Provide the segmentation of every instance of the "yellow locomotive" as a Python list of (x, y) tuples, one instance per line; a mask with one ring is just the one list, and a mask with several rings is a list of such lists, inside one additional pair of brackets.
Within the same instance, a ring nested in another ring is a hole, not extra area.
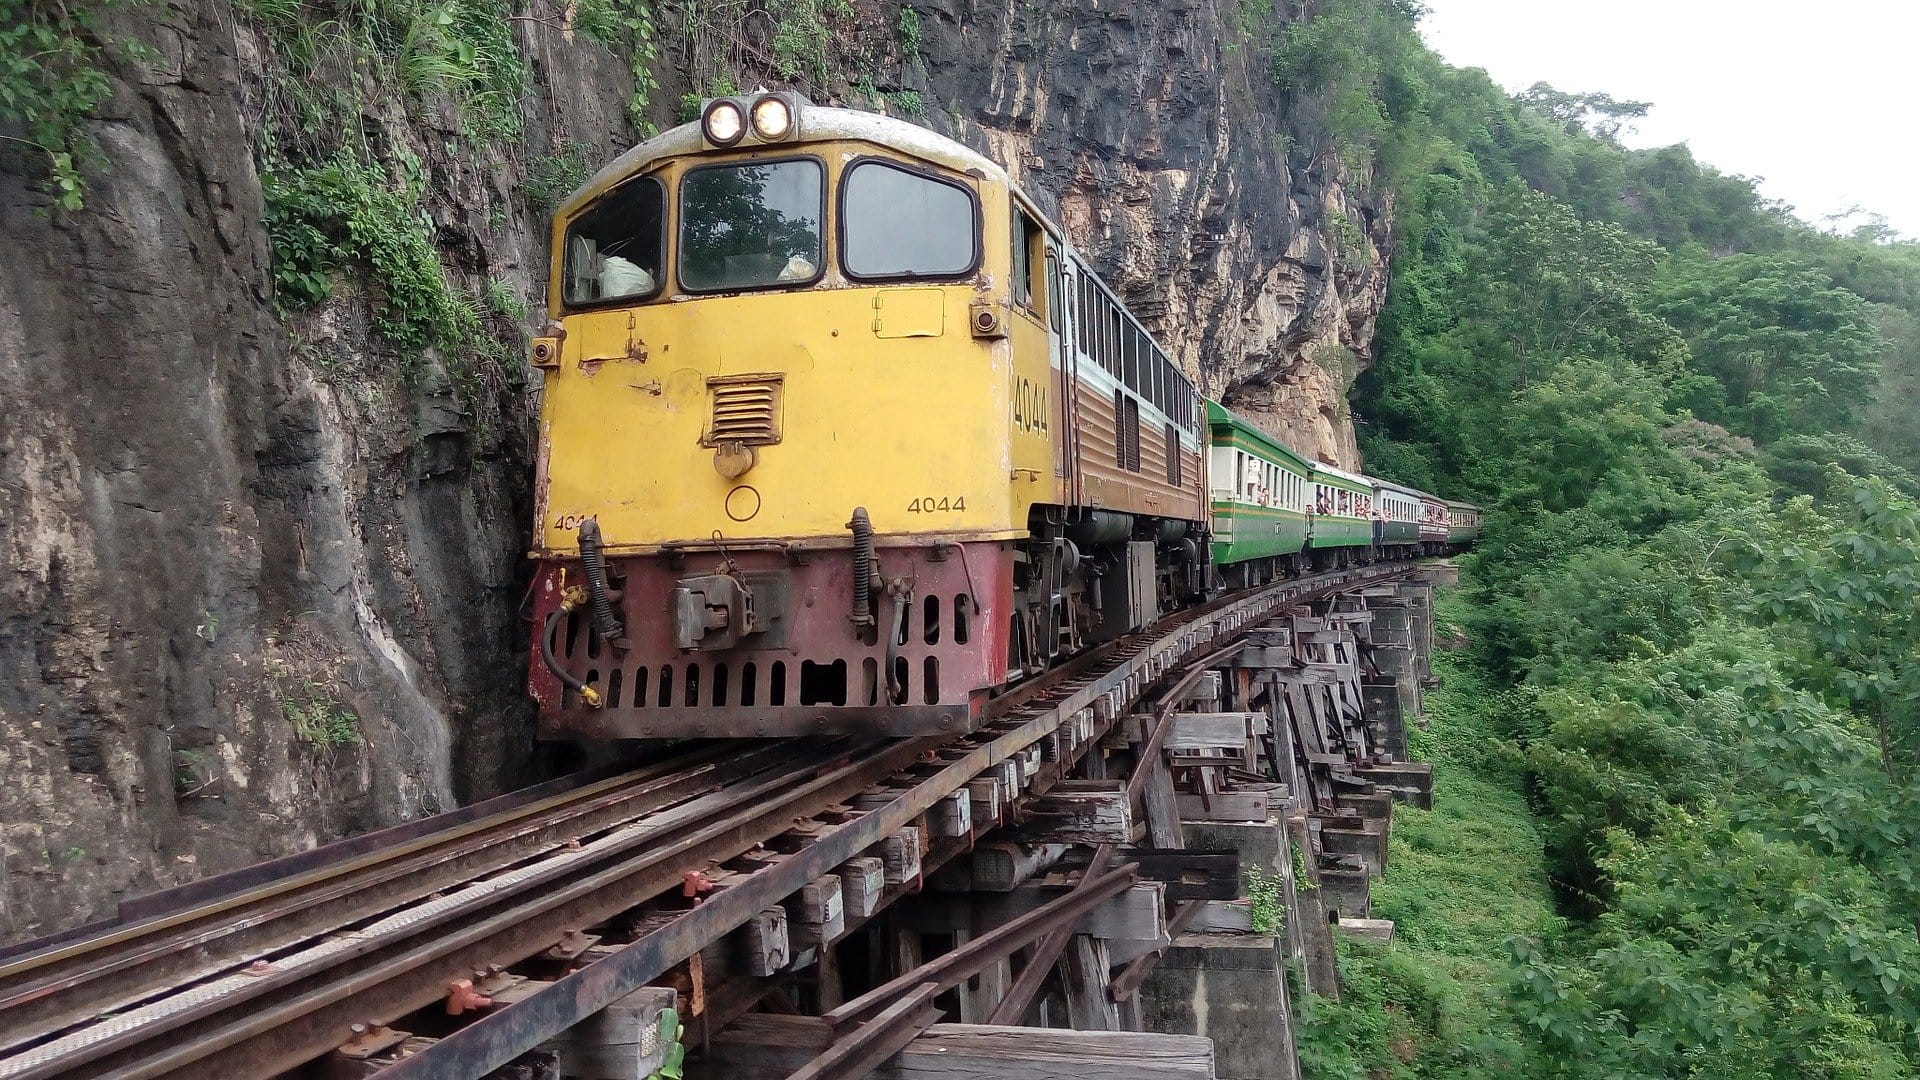
[(1201, 395), (1000, 167), (956, 142), (885, 115), (815, 106), (790, 93), (708, 101), (699, 118), (634, 148), (594, 176), (555, 213), (548, 334), (534, 342), (534, 362), (544, 370), (536, 490), (535, 646), (530, 679), (544, 737), (778, 736), (828, 731), (947, 732), (971, 728), (991, 694), (1078, 649), (1146, 625), (1204, 590), (1206, 416)]

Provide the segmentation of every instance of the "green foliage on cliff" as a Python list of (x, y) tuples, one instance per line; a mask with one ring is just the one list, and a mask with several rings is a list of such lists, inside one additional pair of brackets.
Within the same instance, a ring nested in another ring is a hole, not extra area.
[[(1502, 860), (1464, 843), (1416, 873), (1437, 890), (1388, 881), (1376, 906), (1384, 916), (1424, 925), (1431, 897), (1551, 890), (1557, 917), (1542, 919), (1525, 903), (1501, 934), (1406, 935), (1391, 950), (1351, 950), (1354, 995), (1314, 1025), (1315, 1075), (1567, 1077), (1890, 1077), (1920, 1074), (1920, 575), (1920, 513), (1912, 499), (1920, 456), (1920, 247), (1871, 226), (1848, 236), (1817, 232), (1678, 147), (1634, 152), (1616, 138), (1646, 105), (1540, 86), (1510, 97), (1477, 72), (1451, 70), (1417, 42), (1406, 6), (1386, 0), (1328, 0), (1280, 36), (1275, 67), (1299, 122), (1324, 122), (1341, 155), (1396, 195), (1396, 261), (1375, 360), (1356, 404), (1369, 470), (1484, 502), (1486, 537), (1469, 564), (1466, 622), (1488, 710), (1479, 728), (1487, 760), (1513, 762), (1535, 848)], [(1507, 820), (1484, 795), (1454, 812), (1472, 821)]]
[(0, 145), (11, 144), (38, 157), (47, 188), (60, 209), (77, 212), (84, 204), (83, 170), (90, 164), (95, 147), (83, 128), (110, 91), (105, 68), (112, 50), (140, 50), (107, 34), (104, 18), (120, 0), (0, 0)]

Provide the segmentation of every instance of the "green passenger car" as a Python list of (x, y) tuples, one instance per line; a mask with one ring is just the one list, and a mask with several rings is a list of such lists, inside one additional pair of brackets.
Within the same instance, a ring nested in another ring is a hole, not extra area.
[(1306, 511), (1311, 483), (1311, 463), (1214, 401), (1206, 404), (1211, 434), (1212, 559), (1216, 566), (1223, 566), (1299, 555), (1307, 543)]
[(1312, 498), (1308, 540), (1313, 551), (1337, 548), (1368, 547), (1374, 543), (1374, 524), (1371, 518), (1374, 487), (1370, 479), (1315, 461), (1312, 465)]

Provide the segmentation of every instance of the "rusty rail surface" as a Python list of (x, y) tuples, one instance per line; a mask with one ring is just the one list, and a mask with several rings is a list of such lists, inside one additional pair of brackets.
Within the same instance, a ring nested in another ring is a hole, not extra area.
[[(685, 875), (757, 850), (805, 820), (836, 810), (800, 847), (591, 963), (405, 1057), (379, 1074), (394, 1078), (478, 1076), (511, 1061), (662, 974), (848, 860), (880, 844), (987, 771), (1043, 742), (1056, 755), (1091, 741), (1096, 716), (1109, 723), (1151, 690), (1283, 608), (1414, 572), (1410, 562), (1320, 574), (1232, 594), (1085, 655), (996, 699), (989, 724), (968, 735), (886, 740), (796, 740), (708, 745), (643, 769), (553, 782), (513, 796), (178, 890), (122, 910), (122, 918), (0, 954), (0, 1080), (191, 1075), (197, 1080), (275, 1075), (352, 1041), (358, 1025), (389, 1022), (446, 998), (449, 984), (541, 954), (572, 931), (595, 926), (677, 889)], [(1028, 778), (1035, 791), (1061, 777)], [(869, 809), (846, 810), (862, 794)]]

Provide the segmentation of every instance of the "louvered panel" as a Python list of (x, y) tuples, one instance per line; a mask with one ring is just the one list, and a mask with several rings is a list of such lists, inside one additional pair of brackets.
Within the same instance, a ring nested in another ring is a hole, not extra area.
[(713, 446), (728, 443), (763, 445), (778, 443), (781, 438), (781, 375), (751, 375), (710, 379), (711, 416), (703, 444)]

